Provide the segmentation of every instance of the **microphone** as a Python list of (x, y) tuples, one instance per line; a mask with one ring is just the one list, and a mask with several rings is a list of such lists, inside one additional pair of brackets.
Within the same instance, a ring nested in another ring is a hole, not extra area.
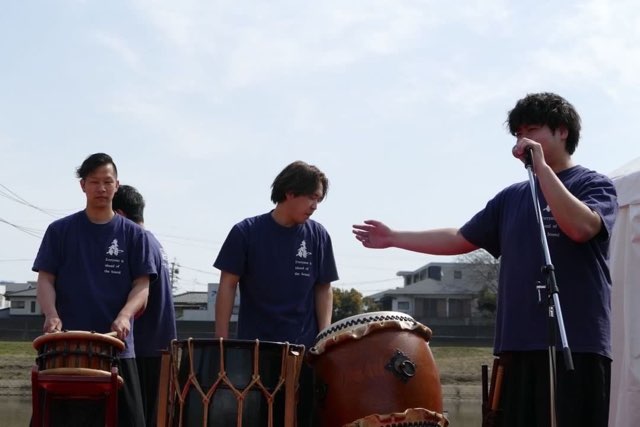
[(532, 153), (532, 147), (531, 149), (530, 147), (526, 149), (524, 158), (525, 168), (531, 168), (533, 164)]

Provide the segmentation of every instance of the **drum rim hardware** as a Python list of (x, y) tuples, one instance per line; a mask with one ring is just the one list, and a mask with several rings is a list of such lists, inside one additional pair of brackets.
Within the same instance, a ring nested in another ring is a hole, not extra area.
[(385, 368), (391, 372), (397, 377), (405, 384), (416, 374), (416, 364), (404, 353), (397, 348), (395, 353)]

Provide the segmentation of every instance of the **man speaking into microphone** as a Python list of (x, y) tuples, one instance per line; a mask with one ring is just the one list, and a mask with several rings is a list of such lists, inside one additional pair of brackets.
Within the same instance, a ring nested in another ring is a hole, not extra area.
[[(610, 316), (611, 279), (607, 265), (610, 239), (618, 208), (615, 189), (608, 177), (573, 163), (572, 156), (579, 142), (581, 126), (579, 114), (568, 101), (554, 93), (535, 93), (520, 99), (509, 113), (506, 124), (516, 141), (511, 154), (523, 162), (530, 156), (549, 252), (555, 271), (566, 331), (575, 370), (566, 371), (561, 353), (557, 359), (557, 426), (607, 426), (608, 418), (611, 357)], [(394, 247), (434, 255), (456, 255), (483, 248), (500, 260), (500, 268), (494, 352), (505, 363), (500, 403), (501, 425), (513, 427), (550, 425), (549, 326), (547, 296), (539, 297), (537, 282), (545, 283), (542, 268), (545, 264), (545, 255), (540, 240), (540, 228), (529, 181), (509, 185), (500, 192), (481, 210), (460, 228), (433, 229), (425, 231), (397, 231), (374, 219), (353, 227), (353, 232), (364, 247), (376, 249)]]

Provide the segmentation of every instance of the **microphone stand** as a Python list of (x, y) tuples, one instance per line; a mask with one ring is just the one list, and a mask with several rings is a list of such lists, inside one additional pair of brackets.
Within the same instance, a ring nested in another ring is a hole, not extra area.
[[(557, 427), (556, 406), (556, 390), (557, 382), (556, 359), (556, 332), (554, 318), (557, 320), (557, 326), (560, 334), (562, 349), (566, 368), (569, 372), (574, 370), (573, 361), (566, 334), (564, 324), (558, 293), (559, 291), (556, 280), (554, 267), (551, 261), (542, 214), (537, 194), (533, 168), (533, 161), (532, 150), (530, 147), (525, 154), (525, 166), (527, 170), (533, 202), (540, 233), (540, 237), (545, 259), (545, 263), (542, 270), (547, 292), (548, 308), (549, 347), (548, 345), (549, 367), (550, 393), (550, 427)], [(538, 290), (539, 300), (540, 295)]]

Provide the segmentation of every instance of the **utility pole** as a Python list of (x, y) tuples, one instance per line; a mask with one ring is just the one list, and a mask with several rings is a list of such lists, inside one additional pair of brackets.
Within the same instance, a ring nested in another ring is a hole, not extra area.
[(175, 259), (171, 262), (170, 271), (170, 280), (172, 291), (176, 291), (177, 287), (177, 283), (178, 283), (180, 279), (179, 275), (180, 269), (179, 271), (180, 266), (176, 259), (174, 258)]

